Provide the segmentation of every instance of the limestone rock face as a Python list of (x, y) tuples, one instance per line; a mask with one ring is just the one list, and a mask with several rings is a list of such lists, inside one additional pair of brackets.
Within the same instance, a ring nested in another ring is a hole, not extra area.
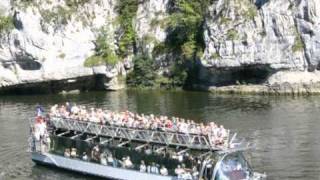
[(135, 21), (136, 32), (139, 40), (139, 46), (149, 53), (152, 53), (155, 43), (159, 43), (164, 41), (166, 38), (166, 33), (164, 28), (162, 27), (160, 22), (164, 20), (167, 16), (167, 8), (169, 0), (150, 0), (148, 1), (142, 1), (142, 2), (138, 8), (137, 15)]
[[(117, 16), (116, 7), (117, 1), (111, 0), (101, 0), (85, 1), (77, 7), (71, 7), (67, 3), (67, 1), (53, 0), (48, 1), (36, 0), (27, 5), (23, 1), (19, 1), (10, 4), (10, 0), (2, 0), (0, 3), (0, 16), (13, 16), (15, 28), (10, 32), (1, 37), (0, 56), (0, 87), (13, 86), (26, 83), (34, 83), (68, 79), (73, 79), (78, 77), (99, 75), (107, 82), (101, 82), (107, 90), (112, 83), (111, 89), (119, 89), (124, 85), (116, 85), (118, 75), (125, 75), (128, 70), (132, 69), (132, 55), (130, 55), (114, 66), (103, 65), (98, 67), (89, 68), (84, 66), (84, 61), (94, 53), (94, 42), (98, 35), (99, 31), (103, 26), (106, 31), (108, 44), (112, 45), (116, 51), (119, 26), (117, 24)], [(133, 21), (134, 27), (137, 33), (137, 40), (139, 48), (151, 53), (155, 43), (164, 41), (166, 36), (165, 30), (160, 25), (156, 23), (165, 17), (168, 0), (150, 0), (139, 3), (137, 14)]]
[[(5, 12), (12, 15), (14, 19), (15, 29), (6, 35), (6, 37), (1, 39), (0, 56), (0, 72), (0, 87), (28, 83), (33, 83), (45, 81), (60, 80), (94, 75), (97, 72), (92, 68), (84, 67), (84, 62), (86, 58), (92, 55), (94, 46), (93, 42), (96, 38), (96, 30), (103, 26), (110, 27), (109, 32), (113, 31), (110, 19), (115, 18), (114, 6), (113, 1), (109, 0), (101, 1), (99, 5), (94, 2), (84, 4), (82, 7), (77, 9), (74, 13), (69, 15), (67, 20), (53, 19), (56, 14), (59, 19), (66, 15), (59, 11), (61, 7), (68, 9), (67, 5), (62, 1), (38, 1), (36, 4), (25, 7), (21, 7), (17, 5), (12, 5), (12, 7), (7, 7)], [(104, 66), (98, 74), (106, 74), (107, 67)], [(5, 0), (0, 2), (6, 5), (11, 2)], [(1, 4), (0, 7), (6, 7)]]
[[(208, 12), (205, 18), (203, 37), (205, 42), (205, 48), (201, 61), (197, 84), (212, 87), (249, 84), (261, 85), (276, 84), (304, 84), (320, 83), (319, 71), (320, 67), (320, 0), (214, 0), (208, 8)], [(120, 89), (125, 81), (118, 75), (126, 75), (133, 67), (132, 60), (133, 54), (130, 54), (115, 65), (102, 65), (95, 67), (85, 67), (84, 63), (86, 59), (94, 54), (95, 42), (102, 27), (106, 30), (107, 41), (114, 51), (118, 50), (119, 39), (121, 35), (117, 21), (118, 16), (116, 8), (118, 0), (103, 0), (79, 1), (79, 5), (67, 4), (74, 1), (50, 0), (46, 1), (36, 0), (27, 2), (23, 1), (0, 0), (0, 16), (11, 16), (14, 21), (14, 28), (8, 32), (0, 33), (0, 89), (27, 84), (56, 81), (62, 81), (66, 83), (76, 81), (86, 81), (80, 77), (94, 76), (97, 82), (93, 83), (104, 89)], [(164, 22), (169, 15), (170, 0), (146, 0), (138, 2), (138, 9), (132, 23), (136, 34), (136, 41), (137, 51), (143, 51), (151, 54), (156, 44), (166, 41), (167, 35)], [(168, 54), (163, 54), (158, 57), (154, 57), (159, 65), (159, 74), (173, 57)]]
[(263, 82), (268, 83), (275, 83), (276, 78), (278, 83), (291, 82), (299, 83), (305, 76), (307, 80), (311, 76), (314, 81), (320, 81), (320, 77), (315, 75), (314, 71), (319, 68), (320, 56), (319, 48), (320, 36), (319, 26), (320, 24), (320, 13), (319, 0), (303, 0), (299, 1), (289, 0), (260, 0), (255, 2), (248, 0), (218, 0), (209, 7), (209, 13), (206, 19), (205, 30), (204, 36), (205, 36), (206, 47), (202, 62), (203, 66), (206, 67), (200, 78), (209, 80), (206, 83), (215, 85), (221, 82), (216, 80), (217, 76), (221, 76), (221, 71), (226, 74), (225, 77), (229, 80), (236, 77), (229, 75), (237, 71), (245, 71), (246, 69), (264, 69), (269, 71), (263, 78)]

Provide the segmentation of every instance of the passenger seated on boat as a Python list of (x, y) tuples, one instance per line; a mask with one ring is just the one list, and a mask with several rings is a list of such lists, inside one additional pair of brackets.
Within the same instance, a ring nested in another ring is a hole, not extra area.
[(156, 162), (152, 162), (152, 163), (151, 167), (150, 164), (147, 169), (148, 171), (148, 173), (157, 174), (159, 174), (159, 169), (155, 163)]
[(193, 178), (190, 172), (186, 172), (181, 175), (181, 179), (186, 180), (193, 180)]
[(83, 151), (82, 160), (87, 161), (88, 161), (88, 157), (86, 152), (84, 152)]
[(199, 173), (199, 172), (195, 166), (192, 168), (192, 175), (193, 179), (198, 179)]
[(111, 166), (115, 166), (115, 160), (112, 155), (113, 154), (108, 154), (107, 159), (107, 164)]
[(78, 114), (80, 110), (78, 106), (74, 103), (72, 107), (71, 108), (71, 113), (73, 114), (78, 115)]
[(58, 116), (59, 115), (58, 110), (58, 104), (56, 104), (50, 108), (50, 116)]
[(69, 158), (70, 156), (70, 149), (68, 147), (66, 150), (65, 148), (64, 156)]
[(146, 172), (147, 168), (144, 161), (142, 159), (139, 169), (140, 172)]
[(103, 153), (101, 153), (100, 158), (100, 163), (103, 165), (107, 165), (107, 159), (105, 154)]
[(162, 165), (160, 170), (160, 174), (166, 176), (168, 175), (168, 171), (166, 167), (163, 165)]
[(127, 156), (124, 161), (123, 164), (124, 162), (124, 167), (127, 168), (133, 168), (133, 163), (131, 161), (129, 156)]
[(65, 118), (67, 118), (68, 117), (70, 113), (68, 112), (67, 111), (65, 106), (63, 104), (59, 109), (58, 111), (60, 116), (61, 116)]
[(147, 155), (153, 154), (152, 153), (152, 149), (148, 146), (146, 146), (145, 149), (144, 153)]
[(75, 148), (71, 148), (71, 150), (70, 157), (75, 158), (77, 157), (77, 149)]
[(192, 172), (192, 170), (187, 168), (186, 168), (185, 164), (182, 164), (182, 169), (185, 171), (181, 174), (181, 178), (185, 180), (192, 180), (193, 179), (191, 174)]
[(181, 169), (181, 165), (178, 165), (176, 169), (175, 167), (175, 173), (178, 177), (179, 178), (180, 177), (181, 179), (182, 174), (186, 173), (185, 172), (185, 171), (182, 167)]
[(91, 153), (91, 157), (93, 161), (98, 162), (100, 161), (100, 151), (98, 146), (96, 146), (92, 149)]
[(119, 162), (122, 168), (125, 168), (125, 163), (124, 163), (126, 159), (124, 156), (120, 161), (119, 159)]
[(183, 162), (184, 158), (182, 154), (179, 154), (175, 152), (173, 152), (172, 159), (175, 159), (179, 161), (180, 163)]

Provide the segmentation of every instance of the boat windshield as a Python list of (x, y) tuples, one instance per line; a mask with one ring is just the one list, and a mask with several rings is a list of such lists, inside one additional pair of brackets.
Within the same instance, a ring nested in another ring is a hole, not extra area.
[(250, 172), (252, 172), (248, 163), (241, 152), (235, 152), (237, 153), (233, 153), (225, 155), (223, 159), (217, 165), (216, 172), (214, 180), (240, 180), (249, 179), (252, 173)]

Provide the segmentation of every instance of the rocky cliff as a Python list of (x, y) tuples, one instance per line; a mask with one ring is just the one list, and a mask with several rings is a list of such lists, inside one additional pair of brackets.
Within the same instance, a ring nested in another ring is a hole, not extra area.
[[(200, 78), (209, 85), (229, 85), (240, 84), (244, 85), (249, 84), (276, 86), (274, 90), (287, 91), (318, 91), (316, 85), (319, 81), (320, 57), (319, 41), (320, 35), (319, 27), (320, 23), (320, 15), (319, 0), (258, 0), (253, 2), (248, 0), (218, 0), (209, 7), (209, 14), (206, 20), (204, 36), (205, 34), (206, 47), (202, 62), (204, 67)], [(231, 86), (230, 91), (239, 89)], [(267, 86), (265, 87), (263, 91), (268, 91)], [(220, 90), (217, 87), (213, 87), (214, 90)]]
[[(166, 21), (174, 11), (180, 11), (175, 6), (183, 1), (173, 0), (130, 0), (134, 8), (129, 9), (134, 16), (128, 15), (131, 25), (121, 24), (122, 13), (119, 9), (119, 0), (35, 0), (25, 1), (1, 0), (0, 5), (0, 34), (1, 38), (0, 49), (0, 90), (10, 91), (20, 89), (30, 91), (39, 88), (45, 91), (53, 92), (64, 89), (118, 89), (124, 87), (124, 80), (119, 76), (125, 76), (133, 67), (132, 60), (133, 56), (141, 51), (152, 54), (155, 46), (168, 41), (170, 30), (166, 25)], [(202, 18), (201, 32), (203, 39), (203, 53), (198, 53), (197, 62), (196, 81), (192, 82), (194, 88), (210, 89), (214, 91), (282, 92), (319, 92), (320, 74), (320, 14), (320, 0), (211, 0)], [(97, 55), (97, 39), (102, 28), (108, 47), (108, 53), (115, 54), (117, 60), (115, 64), (99, 63), (92, 67), (85, 66), (86, 59)], [(168, 65), (166, 62), (174, 61), (175, 57), (171, 52), (164, 52), (153, 56), (157, 62), (160, 74)], [(12, 21), (12, 27), (5, 27), (6, 18)], [(187, 7), (182, 6), (186, 12), (190, 12)]]

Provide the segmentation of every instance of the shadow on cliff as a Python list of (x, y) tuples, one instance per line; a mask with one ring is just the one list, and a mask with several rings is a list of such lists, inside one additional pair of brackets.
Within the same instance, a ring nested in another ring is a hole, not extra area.
[(185, 89), (190, 90), (196, 90), (194, 89), (203, 90), (209, 90), (210, 87), (219, 87), (237, 85), (263, 85), (268, 84), (269, 77), (278, 71), (270, 67), (270, 65), (259, 64), (245, 65), (238, 67), (206, 67), (199, 63), (195, 70), (193, 70), (194, 75), (188, 74), (193, 77), (188, 80)]

